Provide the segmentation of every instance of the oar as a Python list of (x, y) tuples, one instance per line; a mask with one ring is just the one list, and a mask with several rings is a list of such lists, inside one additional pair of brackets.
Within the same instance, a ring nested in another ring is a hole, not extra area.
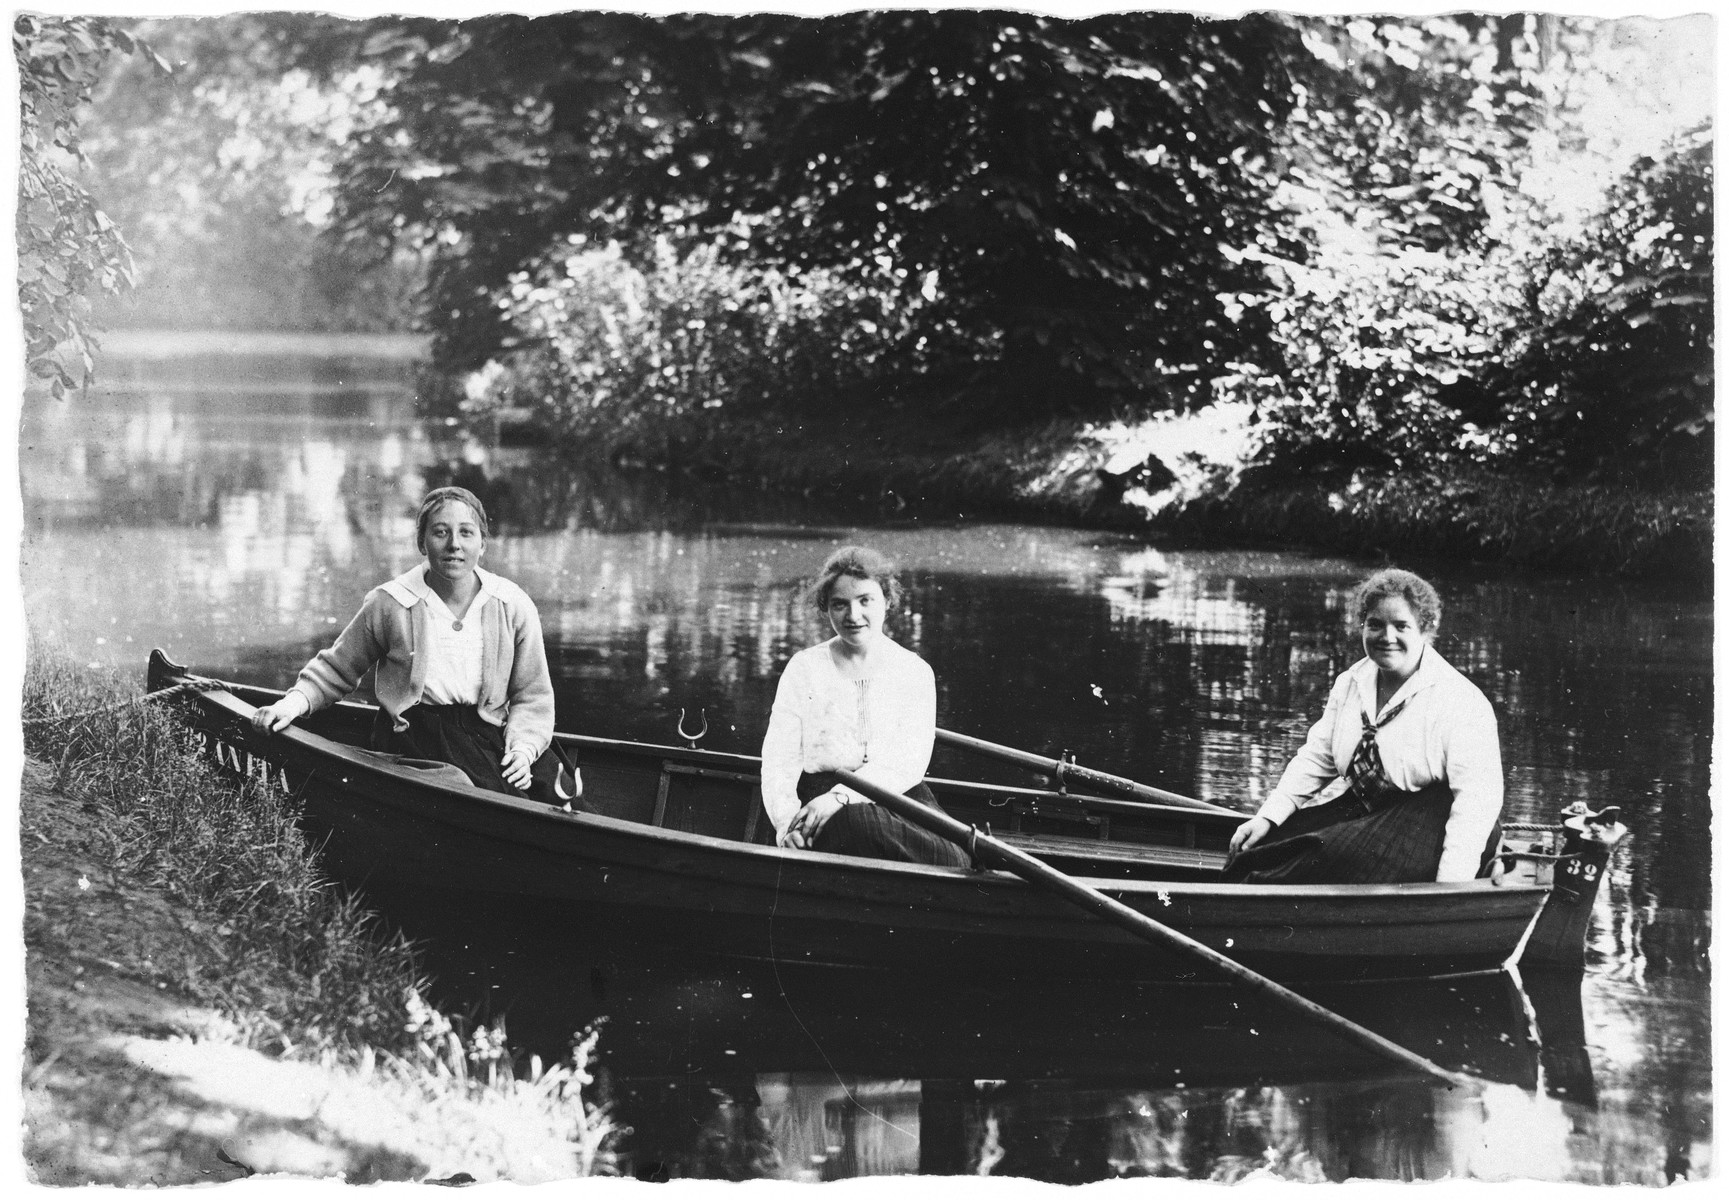
[(1126, 778), (1108, 774), (1070, 762), (1054, 759), (939, 728), (936, 732), (937, 741), (1029, 768), (1054, 777), (1059, 783), (1067, 778), (1111, 793), (1147, 802), (1202, 810), (1243, 819), (1246, 814), (1201, 800), (1141, 784)]
[(1178, 932), (1033, 857), (925, 805), (843, 770), (836, 773), (843, 784), (922, 828), (968, 850), (976, 860), (1006, 870), (1116, 924), (1145, 941), (1175, 949), (1208, 964), (1222, 974), (1306, 1016), (1371, 1052), (1454, 1086), (1477, 1089), (1477, 1080), (1451, 1071), (1302, 996), (1192, 938)]

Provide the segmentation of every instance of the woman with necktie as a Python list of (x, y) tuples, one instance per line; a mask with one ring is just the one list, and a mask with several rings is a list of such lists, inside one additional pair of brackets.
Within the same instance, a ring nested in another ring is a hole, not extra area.
[(1504, 783), (1495, 717), (1486, 696), (1433, 649), (1442, 609), (1435, 588), (1412, 572), (1388, 568), (1369, 577), (1355, 590), (1353, 608), (1366, 657), (1338, 677), (1323, 713), (1260, 811), (1234, 833), (1224, 880), (1251, 883), (1384, 883), (1469, 880), (1488, 873), (1499, 842)]

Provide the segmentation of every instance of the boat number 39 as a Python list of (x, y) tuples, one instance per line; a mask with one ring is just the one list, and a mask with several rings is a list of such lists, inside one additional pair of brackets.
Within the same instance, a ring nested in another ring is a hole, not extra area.
[(1594, 884), (1601, 870), (1601, 864), (1574, 857), (1563, 860), (1560, 864), (1560, 875), (1559, 888), (1569, 894), (1578, 895), (1584, 887)]

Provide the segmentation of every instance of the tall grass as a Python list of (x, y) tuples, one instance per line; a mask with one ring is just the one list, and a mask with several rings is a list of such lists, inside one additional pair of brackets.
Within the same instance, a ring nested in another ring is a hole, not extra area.
[(224, 1011), (249, 1047), (369, 1074), (381, 1068), (399, 1087), (418, 1089), (429, 1103), (525, 1106), (564, 1130), (586, 1172), (607, 1170), (610, 1123), (582, 1094), (595, 1044), (593, 1031), (575, 1041), (567, 1064), (517, 1063), (500, 1028), (469, 1028), (425, 1004), (426, 985), (413, 946), (322, 873), (296, 822), (296, 805), (278, 790), (223, 773), (198, 752), (198, 743), (167, 704), (142, 701), (138, 688), (111, 673), (80, 667), (50, 645), (31, 644), (22, 696), (26, 753), (53, 766), (56, 789), (79, 799), (94, 816), (91, 851), (117, 883), (155, 887), (172, 896), (212, 953), (184, 964), (176, 979), (198, 1001)]

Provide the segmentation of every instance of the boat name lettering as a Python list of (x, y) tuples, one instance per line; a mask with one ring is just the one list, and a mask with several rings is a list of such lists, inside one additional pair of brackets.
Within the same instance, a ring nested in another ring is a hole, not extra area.
[(286, 794), (292, 791), (285, 768), (273, 770), (270, 762), (207, 732), (204, 737), (207, 746), (218, 765), (253, 779), (267, 788), (275, 787)]

